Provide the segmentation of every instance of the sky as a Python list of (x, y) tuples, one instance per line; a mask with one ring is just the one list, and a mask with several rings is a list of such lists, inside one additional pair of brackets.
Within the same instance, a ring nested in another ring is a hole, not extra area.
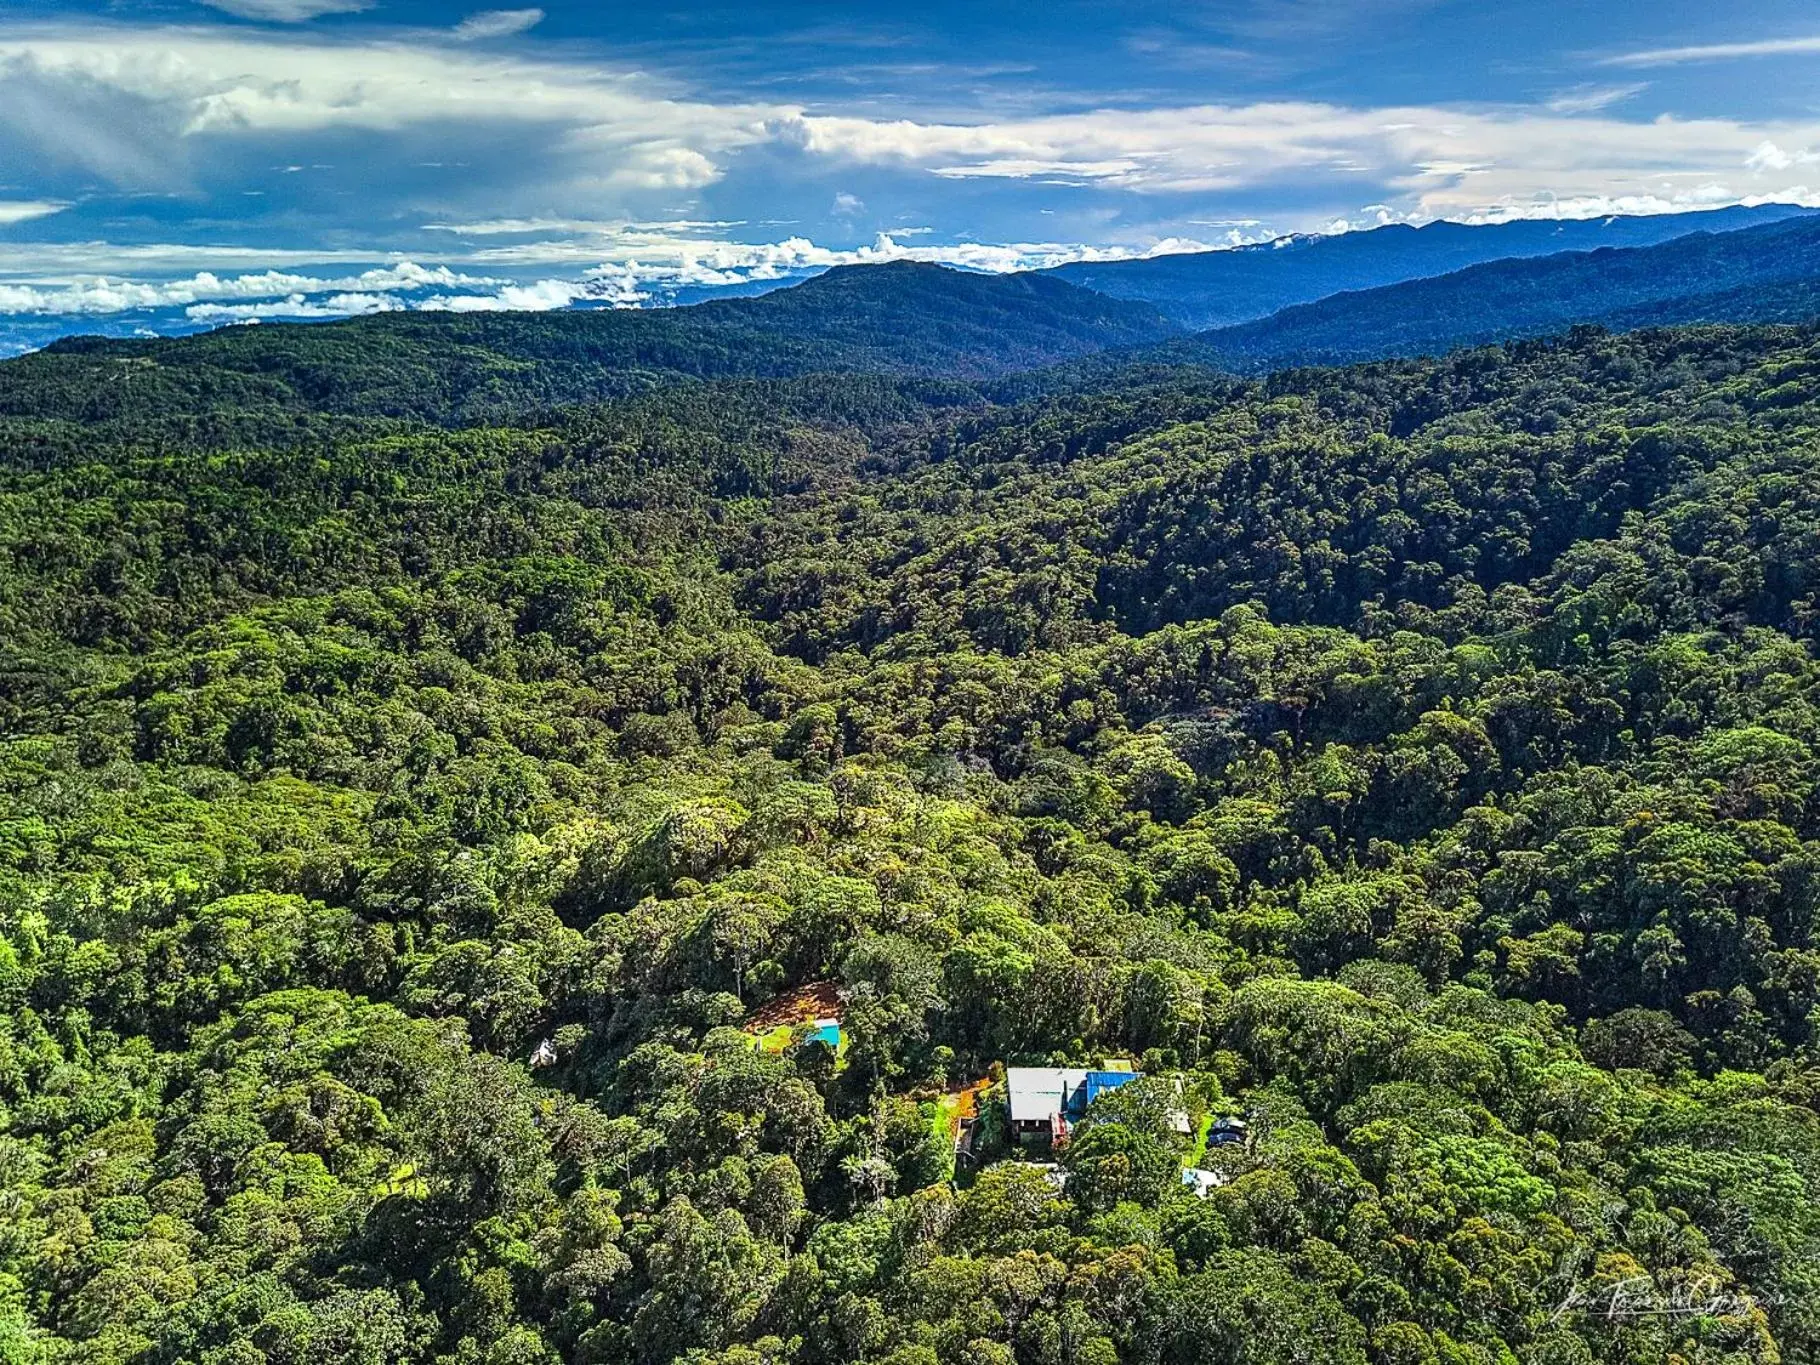
[(14, 0), (0, 4), (0, 349), (18, 350), (70, 331), (172, 330), (267, 318), (331, 317), (406, 307), (473, 309), (664, 303), (843, 263), (907, 256), (993, 270), (1209, 247), (1388, 223), (1686, 210), (1739, 202), (1820, 202), (1820, 9), (1809, 0), (1151, 0), (671, 4), (615, 0), (497, 9), (405, 0)]

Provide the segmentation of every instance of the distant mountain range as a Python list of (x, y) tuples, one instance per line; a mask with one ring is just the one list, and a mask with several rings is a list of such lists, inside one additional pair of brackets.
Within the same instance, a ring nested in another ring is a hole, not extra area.
[(1147, 302), (1186, 329), (1198, 331), (1263, 318), (1291, 306), (1337, 294), (1440, 275), (1492, 260), (1546, 256), (1563, 252), (1653, 245), (1696, 232), (1718, 233), (1753, 228), (1811, 212), (1793, 205), (1767, 205), (1678, 214), (1571, 220), (1525, 220), (1489, 225), (1436, 222), (1420, 227), (1398, 225), (1337, 235), (1288, 237), (1256, 246), (1112, 262), (1068, 264), (1041, 273), (1114, 297)]
[[(1084, 271), (986, 275), (909, 262), (839, 268), (774, 293), (666, 309), (483, 313), (399, 312), (328, 324), (268, 324), (167, 339), (70, 338), (0, 368), (0, 413), (97, 420), (215, 405), (473, 422), (531, 408), (600, 401), (686, 380), (841, 372), (976, 381), (1078, 361), (1192, 363), (1241, 373), (1446, 352), (1462, 346), (1556, 333), (1586, 322), (1618, 330), (1668, 323), (1798, 321), (1820, 313), (1820, 214), (1777, 206), (1643, 220), (1383, 230), (1259, 249), (1123, 263), (1110, 277)], [(1327, 296), (1230, 326), (1190, 333), (1180, 320), (1186, 308), (1213, 308), (1206, 290), (1224, 280), (1233, 295), (1218, 307), (1242, 313), (1283, 294), (1325, 288), (1337, 279), (1432, 270), (1446, 259), (1507, 249), (1517, 255)], [(1693, 223), (1701, 226), (1646, 245), (1533, 253), (1544, 241), (1589, 243), (1673, 234)], [(1069, 279), (1149, 290), (1156, 298), (1117, 298)]]
[(1799, 321), (1820, 310), (1820, 216), (1807, 215), (1746, 229), (1691, 234), (1649, 247), (1578, 252), (1485, 263), (1437, 277), (1333, 296), (1242, 325), (1203, 333), (1167, 348), (1176, 357), (1243, 371), (1443, 353), (1463, 346), (1557, 333), (1577, 324), (1598, 324), (1613, 330), (1682, 323)]
[(915, 262), (839, 268), (773, 294), (669, 309), (478, 313), (393, 313), (335, 323), (263, 324), (165, 340), (71, 338), (0, 367), (0, 413), (99, 419), (184, 408), (229, 398), (237, 405), (468, 421), (505, 411), (618, 397), (679, 380), (842, 371), (976, 380), (1101, 352), (1153, 345), (1180, 330), (1148, 304), (1115, 299), (1042, 275), (982, 275)]

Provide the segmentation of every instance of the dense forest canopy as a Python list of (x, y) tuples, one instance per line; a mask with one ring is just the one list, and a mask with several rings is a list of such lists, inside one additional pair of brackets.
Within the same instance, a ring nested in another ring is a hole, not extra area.
[[(0, 1359), (34, 1365), (657, 1365), (1057, 1365), (1215, 1361), (1401, 1365), (1760, 1364), (1820, 1361), (1820, 469), (1820, 332), (1808, 326), (1596, 332), (1415, 360), (1244, 380), (1191, 367), (1100, 365), (1005, 382), (991, 356), (880, 372), (723, 378), (706, 362), (613, 392), (537, 383), (476, 401), (456, 357), (433, 384), (386, 349), (417, 322), (234, 332), (158, 349), (62, 347), (0, 370)], [(1006, 1131), (1005, 1066), (1101, 1067), (1112, 1057), (1140, 1068), (1045, 1152)], [(839, 1012), (838, 1044), (798, 1043), (788, 1024), (799, 997)], [(307, 346), (318, 389), (269, 370)], [(957, 1160), (955, 1116), (978, 1112)]]

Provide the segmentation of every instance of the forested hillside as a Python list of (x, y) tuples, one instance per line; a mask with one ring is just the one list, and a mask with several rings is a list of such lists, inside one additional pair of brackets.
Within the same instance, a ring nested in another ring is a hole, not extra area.
[(1617, 329), (1704, 322), (1801, 322), (1820, 314), (1820, 216), (1810, 216), (1724, 233), (1694, 233), (1651, 247), (1561, 253), (1535, 259), (1498, 260), (1431, 278), (1337, 294), (1243, 325), (1211, 331), (1171, 346), (1177, 356), (1240, 371), (1260, 371), (1294, 365), (1341, 364), (1399, 356), (1438, 355), (1459, 347), (1550, 334), (1580, 323)]
[[(157, 350), (61, 348), (0, 370), (0, 1360), (155, 1365), (846, 1365), (1275, 1365), (1766, 1365), (1820, 1360), (1820, 332), (1798, 327), (1599, 333), (1258, 381), (1154, 364), (1002, 389), (899, 372), (669, 382), (603, 402), (552, 322), (515, 318), (236, 331)], [(1101, 1066), (1111, 1057), (1147, 1074), (1095, 1100), (1063, 1143), (1025, 1148), (1006, 1131), (1005, 1065)], [(838, 1012), (838, 1044), (772, 1038), (798, 998)], [(314, 388), (269, 373), (309, 347)], [(1243, 1122), (1243, 1142), (1211, 1142), (1214, 1118)]]
[(779, 377), (829, 371), (982, 378), (1115, 348), (1152, 343), (1180, 330), (1146, 304), (1117, 300), (1043, 276), (991, 276), (908, 262), (842, 268), (759, 298), (719, 300), (683, 308), (494, 313), (390, 313), (331, 325), (291, 324), (232, 327), (188, 338), (129, 341), (74, 337), (14, 363), (0, 389), (0, 412), (141, 423), (168, 416), (333, 413), (471, 423), (548, 406), (629, 396), (681, 380), (737, 376)]
[(1436, 220), (1418, 227), (1403, 224), (1324, 235), (1292, 237), (1233, 249), (1179, 253), (1139, 259), (1065, 264), (1043, 273), (1113, 297), (1147, 302), (1190, 330), (1232, 326), (1340, 292), (1365, 290), (1445, 274), (1490, 261), (1653, 245), (1698, 232), (1719, 233), (1760, 226), (1807, 212), (1790, 204), (1770, 204), (1687, 213), (1578, 219), (1522, 219), (1485, 225)]

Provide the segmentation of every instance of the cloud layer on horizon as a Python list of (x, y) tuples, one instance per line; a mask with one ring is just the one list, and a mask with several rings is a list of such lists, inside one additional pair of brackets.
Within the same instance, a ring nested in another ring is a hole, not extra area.
[[(782, 283), (837, 266), (912, 260), (993, 272), (1041, 268), (1075, 261), (1125, 258), (1132, 252), (1050, 243), (907, 245), (884, 233), (860, 248), (831, 249), (800, 237), (760, 245), (705, 238), (685, 224), (602, 226), (561, 247), (549, 242), (497, 246), (461, 253), (465, 264), (513, 272), (480, 274), (405, 259), (350, 275), (317, 275), (275, 268), (232, 274), (203, 271), (171, 278), (71, 277), (52, 283), (0, 284), (0, 316), (103, 316), (180, 309), (188, 320), (211, 323), (256, 318), (317, 318), (406, 309), (468, 311), (512, 309), (545, 310), (584, 302), (600, 306), (633, 307), (668, 301), (681, 291)], [(1173, 240), (1154, 245), (1146, 254), (1207, 249), (1226, 243)], [(530, 267), (573, 266), (570, 274), (515, 278)], [(21, 268), (26, 253), (0, 254), (0, 275)], [(484, 236), (523, 224), (461, 225)]]
[(542, 9), (481, 10), (451, 28), (294, 27), (315, 15), (358, 13), (365, 0), (221, 0), (217, 7), (285, 28), (210, 23), (178, 27), (93, 21), (0, 22), (0, 166), (14, 167), (0, 213), (0, 310), (94, 316), (105, 301), (166, 292), (184, 310), (371, 308), (378, 297), (420, 307), (431, 295), (321, 283), (238, 297), (208, 292), (235, 271), (405, 262), (501, 277), (464, 297), (660, 301), (677, 289), (780, 279), (836, 263), (907, 256), (990, 270), (1224, 244), (1295, 230), (1334, 230), (1383, 222), (1667, 212), (1769, 200), (1820, 205), (1820, 115), (1684, 116), (1627, 112), (1650, 83), (1599, 83), (1596, 70), (1820, 49), (1820, 40), (1794, 39), (1640, 50), (1582, 62), (1594, 79), (1550, 84), (1526, 100), (1430, 104), (1274, 98), (1195, 103), (1041, 97), (1006, 100), (734, 97), (578, 43), (545, 40)]

